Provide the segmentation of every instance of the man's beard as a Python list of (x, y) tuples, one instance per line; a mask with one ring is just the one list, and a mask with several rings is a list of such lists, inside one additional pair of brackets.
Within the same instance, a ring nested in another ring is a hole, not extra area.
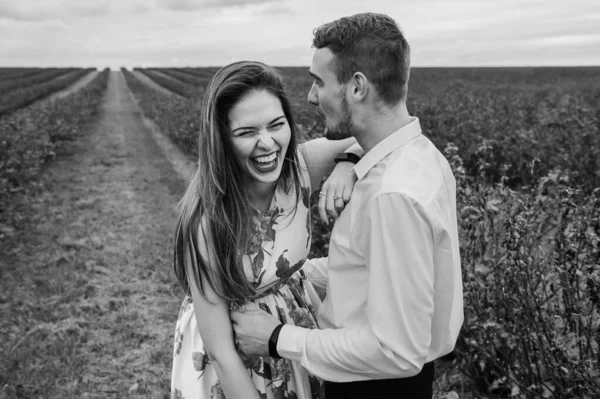
[(348, 138), (352, 136), (352, 131), (354, 127), (352, 120), (352, 114), (349, 108), (347, 100), (344, 95), (341, 102), (341, 111), (342, 115), (341, 120), (336, 126), (330, 127), (328, 125), (325, 135), (326, 139), (333, 140), (340, 140)]

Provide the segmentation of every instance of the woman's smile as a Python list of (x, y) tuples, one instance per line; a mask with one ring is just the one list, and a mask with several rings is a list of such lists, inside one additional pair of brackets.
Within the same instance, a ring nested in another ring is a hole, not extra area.
[(275, 96), (266, 90), (256, 90), (249, 93), (233, 107), (229, 115), (232, 147), (247, 175), (246, 180), (251, 190), (262, 191), (263, 185), (272, 186), (276, 183), (280, 175), (291, 136), (291, 130), (282, 108), (280, 100)]
[(255, 169), (262, 173), (268, 173), (273, 171), (277, 168), (278, 162), (278, 155), (277, 151), (267, 155), (263, 155), (251, 158), (250, 159)]

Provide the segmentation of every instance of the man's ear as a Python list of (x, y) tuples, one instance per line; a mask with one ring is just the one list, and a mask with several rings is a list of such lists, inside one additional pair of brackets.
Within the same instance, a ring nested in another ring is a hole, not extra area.
[(351, 79), (351, 94), (352, 98), (356, 101), (361, 101), (365, 99), (368, 93), (369, 87), (369, 82), (365, 75), (361, 72), (355, 72)]

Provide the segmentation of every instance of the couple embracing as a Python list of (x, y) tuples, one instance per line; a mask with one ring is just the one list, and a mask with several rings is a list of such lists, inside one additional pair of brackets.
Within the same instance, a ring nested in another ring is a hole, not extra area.
[[(462, 287), (455, 202), (456, 184), (446, 159), (422, 133), (418, 119), (409, 115), (406, 105), (410, 64), (409, 46), (395, 21), (384, 14), (363, 13), (339, 19), (314, 30), (314, 54), (309, 73), (315, 78), (307, 99), (325, 114), (327, 137), (299, 143), (294, 118), (281, 75), (275, 69), (258, 62), (238, 62), (219, 69), (206, 89), (202, 110), (198, 168), (182, 200), (175, 242), (175, 271), (186, 293), (176, 325), (171, 394), (173, 398), (328, 398), (432, 398), (433, 361), (453, 350), (463, 320)], [(310, 197), (327, 174), (318, 199), (322, 218), (326, 212), (335, 218), (327, 258), (308, 259), (311, 236)], [(327, 293), (322, 303), (319, 289)]]

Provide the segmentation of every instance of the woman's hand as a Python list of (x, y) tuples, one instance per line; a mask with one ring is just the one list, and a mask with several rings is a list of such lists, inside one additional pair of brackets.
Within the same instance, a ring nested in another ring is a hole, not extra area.
[(353, 169), (355, 163), (342, 161), (337, 163), (333, 171), (322, 186), (319, 196), (318, 208), (321, 220), (328, 225), (328, 213), (335, 221), (339, 215), (349, 201), (355, 184), (358, 179)]

